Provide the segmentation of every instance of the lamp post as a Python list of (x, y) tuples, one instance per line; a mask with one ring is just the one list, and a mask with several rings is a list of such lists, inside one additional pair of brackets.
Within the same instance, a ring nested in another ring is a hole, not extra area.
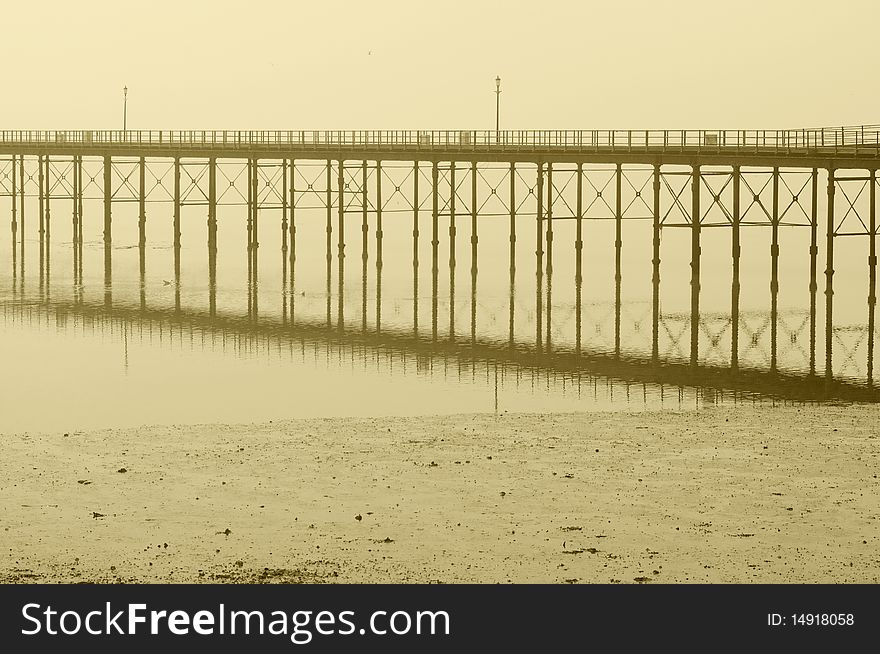
[(127, 132), (127, 86), (125, 86), (123, 90), (124, 92), (124, 109), (123, 130), (125, 132)]
[(500, 142), (500, 98), (500, 86), (501, 80), (500, 76), (496, 76), (495, 82), (496, 86), (496, 144)]

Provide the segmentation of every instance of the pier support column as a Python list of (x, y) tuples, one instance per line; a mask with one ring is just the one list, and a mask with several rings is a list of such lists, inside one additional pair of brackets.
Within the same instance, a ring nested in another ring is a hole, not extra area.
[(470, 174), (471, 180), (471, 345), (476, 343), (477, 299), (477, 278), (478, 270), (477, 266), (478, 250), (478, 230), (477, 215), (478, 209), (477, 204), (478, 200), (477, 191), (477, 163), (472, 161)]
[(438, 175), (438, 164), (435, 160), (432, 164), (432, 283), (432, 340), (436, 342), (438, 329), (438, 276), (439, 272), (438, 263), (439, 225), (438, 186), (439, 186)]
[(12, 184), (12, 221), (9, 226), (12, 232), (12, 290), (15, 291), (15, 285), (18, 272), (16, 268), (17, 260), (16, 247), (18, 244), (18, 211), (16, 205), (18, 201), (18, 189), (15, 178), (15, 168), (16, 156), (12, 154), (11, 161), (12, 170), (10, 177)]
[(329, 330), (332, 326), (332, 221), (332, 162), (328, 159), (326, 165), (326, 196), (325, 200), (326, 206), (326, 302), (326, 325)]
[(701, 253), (700, 244), (701, 212), (700, 204), (701, 180), (700, 168), (699, 164), (694, 164), (692, 171), (692, 205), (691, 220), (692, 232), (691, 265), (692, 272), (691, 279), (691, 329), (690, 362), (692, 366), (696, 367), (698, 363), (699, 331), (700, 313), (699, 309), (700, 289), (700, 257)]
[(77, 256), (76, 260), (79, 267), (78, 277), (79, 281), (78, 286), (80, 294), (80, 302), (82, 299), (82, 288), (83, 284), (82, 267), (82, 251), (83, 239), (82, 234), (83, 212), (83, 193), (82, 170), (82, 156), (78, 156), (76, 165), (78, 171), (77, 177), (79, 181), (79, 185), (77, 189), (77, 206), (76, 215), (78, 226), (76, 231), (77, 249)]
[(17, 212), (17, 194), (18, 192), (16, 174), (16, 163), (17, 159), (16, 155), (12, 155), (11, 160), (11, 219), (12, 263), (13, 285), (13, 293), (16, 289), (17, 275), (17, 233), (18, 229)]
[(51, 168), (50, 159), (47, 154), (44, 158), (45, 166), (45, 180), (44, 184), (45, 192), (45, 218), (44, 222), (45, 244), (45, 278), (46, 298), (49, 299), (50, 289), (51, 263)]
[(362, 216), (362, 225), (361, 225), (362, 237), (362, 332), (366, 332), (367, 328), (367, 316), (368, 268), (368, 245), (369, 239), (368, 206), (367, 179), (368, 177), (367, 164), (366, 160), (362, 160), (361, 192)]
[(296, 198), (295, 191), (295, 159), (290, 159), (290, 184), (289, 191), (290, 195), (289, 214), (289, 241), (290, 245), (289, 254), (290, 278), (289, 286), (290, 294), (290, 324), (295, 325), (295, 306), (296, 298), (295, 273), (296, 251), (296, 235), (295, 210), (296, 206), (295, 202)]
[(771, 280), (770, 284), (771, 302), (771, 350), (770, 373), (777, 373), (777, 342), (778, 320), (778, 266), (779, 246), (778, 239), (779, 217), (779, 204), (778, 200), (779, 184), (779, 168), (774, 166), (772, 174), (773, 204), (772, 208), (771, 239)]
[(419, 253), (418, 249), (419, 229), (419, 162), (414, 162), (413, 179), (413, 230), (412, 232), (413, 240), (413, 335), (417, 338), (419, 333), (418, 308), (418, 301), (419, 281), (418, 277), (419, 269)]
[(876, 249), (876, 169), (871, 169), (869, 177), (870, 190), (869, 225), (869, 252), (868, 261), (869, 277), (868, 300), (868, 341), (867, 364), (867, 381), (869, 388), (873, 388), (874, 335), (875, 327), (876, 281), (876, 266), (877, 262)]
[(515, 315), (515, 280), (516, 266), (515, 262), (516, 250), (516, 174), (515, 163), (511, 161), (510, 168), (509, 209), (510, 213), (509, 228), (509, 289), (508, 344), (511, 349), (514, 345)]
[(111, 218), (112, 196), (112, 161), (110, 156), (105, 156), (103, 163), (103, 186), (104, 220), (103, 240), (104, 246), (104, 296), (105, 306), (109, 307), (112, 306), (112, 292), (111, 288), (112, 278), (112, 227)]
[(615, 216), (615, 317), (614, 340), (614, 357), (620, 357), (620, 338), (622, 295), (622, 262), (621, 258), (622, 250), (622, 164), (618, 163), (616, 167), (615, 180), (616, 197)]
[(72, 248), (73, 281), (74, 301), (77, 301), (78, 295), (78, 211), (79, 179), (78, 156), (73, 154), (72, 161)]
[(258, 268), (259, 260), (259, 160), (254, 157), (252, 169), (253, 174), (252, 181), (253, 215), (252, 219), (251, 242), (252, 274), (252, 318), (255, 323), (258, 320), (259, 312), (258, 306), (259, 302), (259, 296), (258, 292), (259, 286), (258, 280), (259, 274)]
[(740, 299), (740, 266), (741, 250), (740, 243), (741, 211), (740, 201), (741, 173), (739, 166), (734, 166), (732, 175), (733, 195), (733, 207), (731, 241), (732, 272), (731, 295), (731, 367), (734, 371), (738, 370), (739, 315)]
[(255, 198), (254, 197), (254, 160), (249, 158), (247, 161), (247, 207), (246, 230), (247, 278), (247, 314), (249, 321), (253, 317), (253, 268), (252, 245), (253, 237), (252, 233), (253, 227), (253, 219)]
[(580, 356), (582, 349), (582, 292), (583, 268), (583, 164), (578, 162), (576, 172), (577, 177), (576, 184), (576, 213), (575, 217), (576, 223), (575, 252), (575, 354)]
[(80, 301), (82, 300), (83, 280), (83, 180), (83, 169), (82, 156), (78, 156), (76, 166), (78, 170), (77, 209), (77, 220), (78, 222), (76, 247), (77, 251), (78, 281), (77, 285)]
[(138, 198), (139, 214), (138, 225), (139, 239), (138, 243), (139, 255), (140, 300), (141, 309), (146, 309), (146, 293), (145, 289), (146, 283), (145, 275), (146, 267), (146, 211), (145, 207), (146, 203), (146, 166), (144, 157), (140, 157), (139, 164), (139, 187)]
[(345, 205), (344, 186), (345, 188), (344, 175), (344, 161), (340, 159), (337, 163), (338, 167), (337, 175), (338, 193), (338, 224), (337, 247), (338, 280), (337, 281), (338, 290), (337, 305), (337, 328), (340, 332), (345, 330), (344, 317), (344, 286), (345, 234), (344, 227)]
[(173, 237), (174, 271), (175, 307), (175, 311), (180, 312), (180, 289), (181, 257), (181, 200), (180, 177), (180, 158), (176, 156), (174, 160), (173, 177)]
[(381, 333), (382, 301), (383, 248), (383, 207), (382, 184), (382, 172), (381, 161), (376, 160), (376, 167), (376, 248), (376, 332)]
[(653, 215), (652, 264), (653, 268), (652, 281), (652, 362), (656, 364), (659, 360), (659, 301), (660, 279), (660, 240), (661, 210), (660, 196), (661, 188), (661, 166), (658, 162), (654, 167), (653, 180)]
[(811, 181), (811, 219), (810, 229), (811, 233), (810, 256), (810, 283), (809, 287), (810, 299), (810, 375), (814, 376), (816, 372), (816, 327), (817, 313), (816, 309), (817, 279), (817, 259), (818, 249), (817, 245), (818, 211), (818, 170), (813, 167)]
[(208, 192), (208, 222), (207, 226), (208, 236), (209, 295), (209, 315), (213, 318), (216, 314), (216, 275), (217, 253), (217, 205), (216, 182), (217, 165), (215, 157), (211, 157), (208, 162), (209, 187)]
[(44, 285), (45, 229), (45, 189), (44, 166), (44, 157), (40, 154), (37, 159), (38, 165), (38, 211), (39, 259), (39, 287), (40, 297), (43, 298), (44, 289)]
[(834, 247), (834, 234), (835, 230), (834, 219), (835, 181), (835, 172), (834, 168), (828, 168), (827, 202), (826, 263), (825, 275), (826, 279), (825, 295), (826, 297), (825, 308), (825, 383), (826, 394), (830, 393), (833, 380), (832, 360), (833, 340), (833, 303)]
[(19, 155), (20, 207), (19, 217), (20, 233), (20, 276), (19, 280), (20, 284), (20, 290), (23, 294), (24, 288), (25, 260), (25, 243), (26, 239), (25, 220), (25, 201), (26, 197), (25, 174), (25, 165), (26, 159), (24, 155)]
[(289, 297), (288, 288), (288, 235), (289, 231), (288, 214), (288, 161), (285, 159), (281, 159), (282, 177), (282, 186), (280, 195), (282, 203), (281, 234), (282, 285), (282, 324), (286, 326), (288, 318), (288, 301)]
[(456, 191), (455, 171), (456, 171), (455, 161), (450, 161), (450, 172), (449, 221), (449, 341), (455, 342), (455, 278), (456, 256), (456, 209), (455, 205)]
[[(282, 187), (280, 195), (282, 203), (281, 236), (281, 250), (285, 255), (288, 251), (288, 213), (289, 209), (288, 200), (288, 186), (289, 182), (288, 171), (288, 163), (286, 159), (281, 159), (282, 177)], [(284, 258), (286, 263), (286, 256)]]
[(547, 182), (548, 194), (547, 205), (545, 213), (546, 217), (546, 230), (545, 234), (546, 244), (546, 320), (545, 349), (548, 354), (552, 351), (552, 339), (551, 335), (552, 325), (552, 289), (553, 257), (553, 220), (552, 213), (554, 189), (552, 174), (552, 163), (547, 163)]
[(536, 234), (536, 300), (535, 313), (536, 335), (536, 351), (539, 355), (542, 351), (543, 337), (542, 331), (543, 323), (543, 258), (544, 254), (543, 233), (543, 198), (544, 188), (543, 177), (544, 173), (543, 162), (538, 162), (536, 183), (537, 189)]

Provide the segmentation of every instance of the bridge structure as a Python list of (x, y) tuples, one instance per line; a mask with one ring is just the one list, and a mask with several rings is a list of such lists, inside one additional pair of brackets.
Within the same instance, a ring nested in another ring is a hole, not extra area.
[[(615, 303), (613, 359), (621, 356), (622, 224), (636, 219), (651, 225), (652, 343), (649, 363), (659, 364), (661, 235), (666, 228), (684, 228), (690, 232), (690, 368), (699, 369), (701, 276), (707, 264), (701, 259), (701, 233), (708, 227), (730, 228), (730, 372), (739, 373), (741, 228), (762, 225), (770, 229), (770, 330), (769, 375), (777, 374), (780, 227), (794, 226), (809, 229), (809, 378), (823, 376), (826, 393), (834, 387), (834, 332), (835, 242), (842, 237), (867, 237), (867, 387), (873, 389), (876, 282), (876, 193), (880, 151), (880, 125), (790, 130), (310, 131), (0, 131), (0, 196), (11, 197), (12, 271), (24, 280), (26, 197), (37, 199), (41, 291), (49, 281), (53, 205), (70, 203), (74, 283), (82, 285), (83, 199), (103, 201), (104, 304), (112, 307), (113, 206), (116, 201), (137, 203), (142, 307), (146, 310), (145, 269), (149, 202), (166, 201), (173, 205), (173, 240), (176, 307), (180, 311), (182, 206), (206, 206), (209, 291), (208, 316), (216, 316), (218, 205), (247, 206), (248, 317), (256, 321), (261, 218), (267, 210), (277, 211), (285, 282), (284, 317), (296, 324), (297, 249), (323, 246), (326, 263), (326, 330), (345, 331), (346, 217), (357, 216), (361, 220), (362, 331), (382, 332), (382, 285), (385, 227), (382, 214), (412, 212), (412, 336), (465, 341), (477, 346), (479, 223), (487, 208), (508, 218), (509, 290), (507, 347), (545, 357), (564, 355), (552, 340), (554, 263), (561, 250), (574, 256), (574, 301), (575, 341), (571, 357), (589, 356), (583, 332), (584, 221), (613, 221)], [(470, 335), (455, 334), (455, 302), (449, 302), (449, 333), (441, 334), (438, 298), (441, 265), (449, 270), (449, 296), (455, 298), (457, 230), (470, 219)], [(516, 254), (525, 239), (534, 249), (533, 339), (525, 343), (515, 337)], [(431, 327), (419, 326), (420, 238), (431, 244)], [(305, 207), (325, 213), (323, 243), (297, 243), (297, 224)], [(817, 366), (819, 239), (824, 237), (824, 369)], [(554, 224), (574, 220), (574, 242), (560, 246), (554, 242)], [(449, 261), (440, 262), (440, 239), (448, 239)], [(503, 174), (490, 178), (484, 173), (489, 165)], [(430, 216), (430, 232), (425, 236), (422, 216)], [(375, 297), (367, 297), (369, 277), (373, 277)], [(440, 234), (440, 217), (449, 223), (448, 233)]]

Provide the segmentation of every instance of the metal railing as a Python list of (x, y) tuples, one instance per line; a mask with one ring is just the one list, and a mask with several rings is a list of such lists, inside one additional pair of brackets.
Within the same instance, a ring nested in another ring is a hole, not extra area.
[(148, 131), (142, 130), (90, 131), (0, 131), (0, 145), (63, 146), (129, 146), (140, 148), (163, 148), (210, 147), (228, 149), (267, 148), (309, 150), (341, 148), (368, 150), (537, 151), (594, 152), (741, 152), (791, 154), (831, 153), (840, 154), (877, 154), (880, 147), (880, 124), (846, 127), (781, 130), (481, 130), (329, 131), (325, 130), (273, 131)]

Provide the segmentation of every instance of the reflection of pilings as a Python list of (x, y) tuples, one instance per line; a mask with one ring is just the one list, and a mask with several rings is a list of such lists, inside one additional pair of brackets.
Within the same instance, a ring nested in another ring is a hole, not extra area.
[[(382, 213), (383, 209), (382, 186), (382, 174), (381, 161), (376, 161), (376, 202), (375, 206), (376, 216), (376, 313), (376, 323), (375, 327), (377, 332), (381, 332), (382, 289), (383, 257), (383, 230)], [(366, 176), (364, 184), (366, 185)]]
[(419, 227), (419, 201), (418, 185), (419, 177), (419, 161), (414, 162), (413, 179), (413, 255), (413, 334), (418, 337), (418, 280), (419, 262), (418, 249)]
[(497, 361), (494, 366), (494, 412), (497, 417), (498, 411), (498, 381), (499, 381)]
[[(217, 253), (217, 211), (216, 178), (217, 167), (216, 159), (212, 157), (208, 162), (208, 218), (207, 222), (208, 240), (209, 295), (209, 312), (211, 316), (216, 315), (216, 275)], [(286, 248), (286, 241), (284, 241), (284, 248)]]
[(104, 297), (105, 305), (109, 307), (112, 303), (111, 281), (112, 275), (112, 231), (111, 217), (112, 195), (112, 165), (110, 156), (105, 156), (103, 163), (103, 190), (104, 212), (104, 229), (103, 233), (104, 251)]
[(542, 335), (543, 285), (543, 251), (544, 253), (542, 226), (543, 214), (543, 163), (539, 162), (537, 168), (537, 176), (536, 183), (537, 187), (536, 234), (536, 305), (535, 309), (536, 341), (536, 350), (539, 355), (542, 350), (543, 339)]
[(554, 198), (554, 190), (552, 174), (552, 163), (547, 163), (547, 181), (548, 193), (547, 204), (545, 213), (546, 217), (546, 330), (545, 337), (547, 354), (552, 351), (551, 331), (552, 327), (552, 277), (553, 269), (552, 265), (553, 259), (553, 227), (552, 210)]
[[(281, 328), (280, 322), (271, 320), (256, 324), (228, 316), (208, 317), (205, 312), (186, 310), (180, 312), (126, 308), (101, 309), (100, 305), (81, 305), (54, 302), (40, 305), (13, 303), (11, 310), (21, 312), (51, 312), (46, 314), (84, 316), (83, 323), (90, 325), (119, 325), (128, 320), (134, 332), (158, 323), (160, 343), (164, 334), (179, 344), (184, 344), (187, 332), (192, 345), (194, 332), (201, 332), (203, 345), (207, 333), (212, 341), (230, 337), (240, 355), (253, 356), (259, 350), (270, 352), (270, 342), (276, 342), (280, 353), (282, 343), (303, 345), (310, 343), (339, 352), (340, 363), (345, 351), (370, 351), (369, 360), (379, 362), (379, 356), (394, 352), (399, 356), (413, 356), (420, 362), (419, 371), (434, 370), (433, 360), (441, 364), (435, 369), (444, 370), (450, 365), (483, 365), (516, 366), (543, 386), (544, 379), (586, 374), (591, 376), (595, 388), (596, 374), (604, 377), (606, 386), (614, 379), (623, 380), (626, 385), (634, 383), (670, 384), (674, 387), (703, 387), (747, 391), (800, 400), (814, 400), (822, 397), (822, 382), (806, 375), (781, 372), (774, 376), (763, 370), (747, 368), (735, 374), (723, 366), (702, 365), (695, 368), (686, 363), (653, 365), (647, 357), (616, 357), (602, 352), (574, 356), (572, 352), (560, 350), (537, 361), (529, 350), (500, 347), (492, 341), (478, 342), (476, 348), (470, 344), (434, 343), (391, 330), (383, 333), (351, 331), (342, 336), (327, 330), (322, 320), (305, 321), (295, 330)], [(834, 384), (834, 397), (873, 401), (879, 400), (877, 391), (860, 384), (841, 381)], [(327, 361), (332, 360), (328, 350)]]
[(296, 297), (295, 288), (296, 237), (295, 210), (295, 185), (296, 181), (295, 170), (295, 159), (290, 159), (290, 171), (289, 236), (290, 247), (289, 254), (290, 276), (290, 321), (291, 325), (295, 324), (295, 301)]
[(732, 174), (733, 194), (733, 201), (731, 243), (732, 269), (731, 300), (731, 369), (738, 370), (738, 350), (740, 291), (740, 257), (741, 253), (740, 242), (740, 233), (741, 211), (740, 202), (741, 174), (739, 166), (734, 166)]
[(816, 365), (815, 357), (816, 349), (816, 304), (817, 282), (817, 233), (818, 221), (817, 217), (818, 205), (817, 199), (818, 187), (817, 179), (819, 171), (813, 167), (811, 182), (811, 205), (810, 228), (811, 232), (810, 257), (810, 284), (809, 288), (810, 294), (810, 374), (815, 375)]
[(362, 223), (361, 227), (362, 235), (362, 331), (366, 331), (367, 327), (367, 298), (368, 276), (367, 272), (368, 266), (368, 240), (369, 236), (368, 213), (367, 172), (367, 162), (363, 159), (362, 164), (361, 199), (362, 209)]
[(825, 329), (825, 374), (826, 392), (830, 391), (831, 382), (833, 378), (832, 365), (833, 323), (833, 281), (834, 267), (833, 255), (835, 226), (834, 221), (835, 173), (834, 168), (828, 168), (827, 202), (826, 262), (825, 313), (826, 322)]
[(476, 342), (477, 285), (478, 230), (477, 219), (477, 166), (476, 162), (472, 162), (471, 169), (471, 281), (471, 342)]
[(778, 196), (779, 186), (779, 167), (774, 167), (772, 173), (772, 197), (771, 234), (771, 280), (770, 284), (771, 300), (771, 354), (770, 369), (772, 373), (777, 371), (777, 341), (778, 319), (778, 266), (779, 246), (778, 242), (779, 210)]
[(438, 204), (438, 165), (436, 160), (432, 162), (432, 277), (432, 340), (437, 341), (438, 295), (438, 247), (439, 243)]
[(345, 239), (344, 226), (345, 204), (344, 189), (345, 185), (344, 178), (344, 161), (340, 159), (337, 163), (338, 167), (337, 175), (338, 193), (338, 224), (337, 251), (338, 277), (337, 284), (338, 288), (337, 307), (337, 327), (339, 331), (344, 331), (344, 281)]
[(660, 280), (660, 243), (661, 207), (660, 203), (661, 181), (661, 166), (658, 162), (654, 167), (653, 182), (653, 219), (652, 228), (653, 232), (652, 243), (652, 264), (653, 268), (652, 277), (652, 361), (657, 362), (659, 357), (659, 302)]
[(326, 323), (328, 330), (332, 325), (331, 304), (332, 288), (331, 284), (332, 268), (332, 172), (332, 162), (328, 159), (326, 165), (326, 196), (325, 200), (326, 208)]
[(622, 274), (621, 258), (622, 244), (622, 164), (618, 163), (616, 166), (615, 183), (616, 190), (615, 195), (616, 199), (615, 216), (615, 316), (614, 349), (615, 357), (619, 357), (620, 353), (621, 296)]
[(512, 349), (514, 345), (514, 333), (515, 291), (515, 279), (516, 231), (516, 196), (515, 192), (516, 182), (516, 174), (515, 163), (511, 161), (510, 168), (510, 191), (509, 206), (510, 212), (509, 235), (509, 253), (510, 257), (509, 266), (509, 345)]
[(140, 303), (142, 308), (146, 308), (146, 281), (145, 277), (146, 271), (146, 212), (145, 208), (146, 198), (146, 171), (145, 158), (140, 156), (139, 165), (139, 190), (138, 194), (139, 214), (138, 224), (139, 238), (138, 244), (139, 252)]
[(456, 245), (456, 209), (455, 204), (456, 194), (455, 171), (455, 161), (451, 161), (449, 172), (450, 176), (449, 217), (449, 340), (455, 341), (455, 273), (456, 259), (455, 255)]
[(692, 366), (697, 366), (698, 357), (699, 325), (700, 269), (700, 232), (701, 220), (700, 197), (700, 185), (701, 181), (699, 165), (694, 165), (692, 171), (692, 206), (691, 217), (692, 235), (691, 262), (692, 273), (691, 278), (691, 326), (690, 361)]
[(869, 225), (869, 255), (868, 259), (869, 275), (868, 304), (868, 342), (867, 365), (867, 382), (869, 387), (873, 386), (874, 331), (876, 295), (876, 265), (877, 261), (876, 252), (876, 169), (871, 169), (869, 177), (870, 190)]
[(181, 281), (180, 277), (181, 267), (181, 200), (180, 177), (180, 158), (175, 156), (173, 170), (173, 245), (174, 269), (175, 310), (180, 311), (180, 293)]

